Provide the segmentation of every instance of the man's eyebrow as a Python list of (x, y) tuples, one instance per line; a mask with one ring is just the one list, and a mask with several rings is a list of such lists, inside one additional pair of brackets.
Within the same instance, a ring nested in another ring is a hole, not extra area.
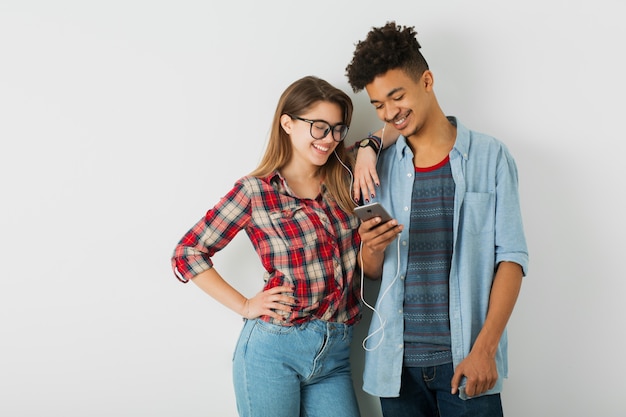
[[(404, 89), (403, 87), (400, 87), (393, 89), (385, 96), (388, 98), (392, 96), (398, 92), (401, 91), (405, 90)], [(371, 105), (372, 104), (378, 102), (378, 100), (370, 100)]]

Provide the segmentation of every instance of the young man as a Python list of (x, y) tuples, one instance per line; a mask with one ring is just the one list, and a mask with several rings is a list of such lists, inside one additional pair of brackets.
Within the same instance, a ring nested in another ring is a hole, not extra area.
[(527, 272), (528, 257), (519, 204), (517, 169), (514, 160), (503, 143), (489, 136), (469, 130), (454, 117), (446, 117), (439, 106), (433, 89), (434, 77), (420, 51), (413, 27), (401, 27), (390, 21), (384, 26), (372, 29), (364, 40), (357, 44), (352, 61), (347, 67), (347, 75), (354, 92), (366, 90), (379, 118), (402, 134), (393, 144), (384, 136), (386, 148), (378, 155), (381, 140), (372, 134), (359, 151), (361, 165), (357, 167), (355, 191), (382, 203), (395, 219), (379, 226), (380, 217), (363, 222), (359, 230), (362, 240), (362, 267), (366, 277), (382, 280), (368, 339), (364, 375), (364, 391), (380, 397), (384, 417), (440, 416), (502, 416), (500, 395), (503, 378), (507, 376), (507, 352), (506, 325), (516, 302), (523, 277)]

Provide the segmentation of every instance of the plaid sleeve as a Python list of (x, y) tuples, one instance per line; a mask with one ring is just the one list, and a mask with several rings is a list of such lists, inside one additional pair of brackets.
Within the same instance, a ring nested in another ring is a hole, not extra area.
[(217, 252), (225, 247), (246, 225), (250, 219), (250, 199), (246, 192), (242, 181), (238, 181), (233, 188), (188, 231), (181, 239), (175, 248), (171, 259), (172, 267), (176, 276), (180, 281), (185, 283), (198, 274), (213, 267), (211, 257)]

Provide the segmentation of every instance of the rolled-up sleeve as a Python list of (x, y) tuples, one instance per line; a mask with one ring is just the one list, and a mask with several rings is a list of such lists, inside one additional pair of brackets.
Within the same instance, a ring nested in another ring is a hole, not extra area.
[(224, 196), (221, 200), (180, 239), (173, 252), (171, 263), (175, 275), (181, 282), (186, 283), (195, 276), (213, 267), (212, 257), (217, 252), (224, 248), (246, 225), (250, 218), (250, 200), (241, 181), (238, 181), (230, 192)]
[(519, 193), (517, 168), (514, 160), (507, 148), (503, 145), (501, 151), (502, 156), (499, 161), (497, 173), (497, 183), (496, 192), (497, 198), (495, 232), (495, 246), (496, 264), (506, 261), (521, 265), (524, 277), (528, 272), (528, 251), (523, 226)]

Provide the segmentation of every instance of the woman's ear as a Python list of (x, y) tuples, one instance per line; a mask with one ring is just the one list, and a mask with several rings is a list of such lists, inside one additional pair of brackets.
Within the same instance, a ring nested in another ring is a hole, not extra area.
[(290, 116), (286, 114), (282, 114), (280, 118), (280, 122), (281, 126), (283, 129), (287, 134), (291, 134), (292, 126), (292, 120)]

